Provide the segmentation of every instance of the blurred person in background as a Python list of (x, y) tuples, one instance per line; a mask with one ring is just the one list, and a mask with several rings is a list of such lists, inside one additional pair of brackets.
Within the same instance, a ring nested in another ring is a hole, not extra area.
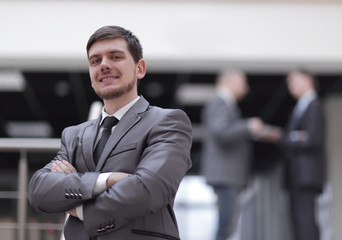
[(312, 74), (305, 70), (298, 69), (290, 72), (287, 77), (287, 84), (290, 93), (297, 102), (282, 138), (281, 144), (285, 157), (285, 182), (290, 194), (290, 202), (294, 235), (296, 240), (319, 240), (320, 235), (318, 226), (316, 221), (315, 210), (316, 197), (322, 192), (326, 177), (326, 160), (325, 137), (325, 123), (324, 114), (321, 103), (317, 95), (317, 83)]
[(250, 176), (250, 172), (251, 149), (250, 140), (261, 136), (263, 131), (263, 123), (260, 118), (254, 117), (245, 119), (241, 118), (241, 114), (237, 102), (243, 99), (249, 91), (246, 75), (241, 70), (227, 70), (218, 76), (217, 83), (217, 96), (204, 106), (202, 114), (202, 123), (205, 130), (202, 152), (201, 172), (205, 177), (208, 184), (212, 186), (217, 196), (218, 216), (218, 226), (216, 236), (216, 240), (226, 240), (234, 231), (235, 222), (234, 211), (240, 191), (246, 186)]

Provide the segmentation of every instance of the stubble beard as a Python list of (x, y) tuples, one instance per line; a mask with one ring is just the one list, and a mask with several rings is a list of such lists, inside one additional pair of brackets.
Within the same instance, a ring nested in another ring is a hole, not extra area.
[(136, 81), (137, 80), (133, 79), (129, 83), (119, 88), (112, 88), (100, 90), (95, 91), (95, 92), (100, 98), (104, 100), (108, 100), (118, 98), (124, 95), (129, 92), (135, 87)]

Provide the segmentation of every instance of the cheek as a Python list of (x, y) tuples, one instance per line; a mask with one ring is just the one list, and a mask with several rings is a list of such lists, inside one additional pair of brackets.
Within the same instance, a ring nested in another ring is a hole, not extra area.
[(89, 73), (90, 79), (92, 84), (95, 82), (96, 76), (94, 69), (89, 69)]
[(296, 91), (296, 87), (293, 83), (289, 83), (291, 84), (288, 84), (289, 91), (292, 93), (295, 93)]
[(248, 90), (245, 86), (241, 86), (240, 89), (240, 93), (241, 95), (245, 95), (248, 91)]
[(293, 96), (297, 98), (299, 95), (299, 93), (298, 88), (293, 87), (290, 91)]

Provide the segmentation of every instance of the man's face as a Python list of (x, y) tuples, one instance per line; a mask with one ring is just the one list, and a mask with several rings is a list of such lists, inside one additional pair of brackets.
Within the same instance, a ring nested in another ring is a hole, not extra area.
[(89, 71), (93, 89), (99, 97), (106, 100), (120, 97), (137, 91), (137, 79), (141, 79), (145, 74), (145, 65), (144, 60), (141, 60), (136, 64), (128, 50), (126, 40), (119, 38), (115, 39), (103, 40), (94, 43), (89, 50), (88, 55), (89, 67)]
[(289, 74), (287, 78), (287, 83), (290, 94), (296, 99), (298, 99), (304, 95), (308, 87), (308, 82), (307, 76), (298, 72), (293, 72)]
[(235, 86), (236, 96), (237, 100), (240, 100), (244, 98), (249, 91), (249, 87), (245, 76), (244, 74), (237, 74), (235, 77)]

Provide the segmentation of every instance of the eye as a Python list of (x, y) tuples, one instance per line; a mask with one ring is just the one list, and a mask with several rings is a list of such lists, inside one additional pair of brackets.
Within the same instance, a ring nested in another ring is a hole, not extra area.
[(90, 61), (90, 65), (95, 65), (99, 63), (101, 61), (98, 59), (91, 59)]
[(114, 56), (113, 54), (111, 58), (114, 60), (119, 60), (123, 58), (123, 56), (119, 54), (115, 54)]

